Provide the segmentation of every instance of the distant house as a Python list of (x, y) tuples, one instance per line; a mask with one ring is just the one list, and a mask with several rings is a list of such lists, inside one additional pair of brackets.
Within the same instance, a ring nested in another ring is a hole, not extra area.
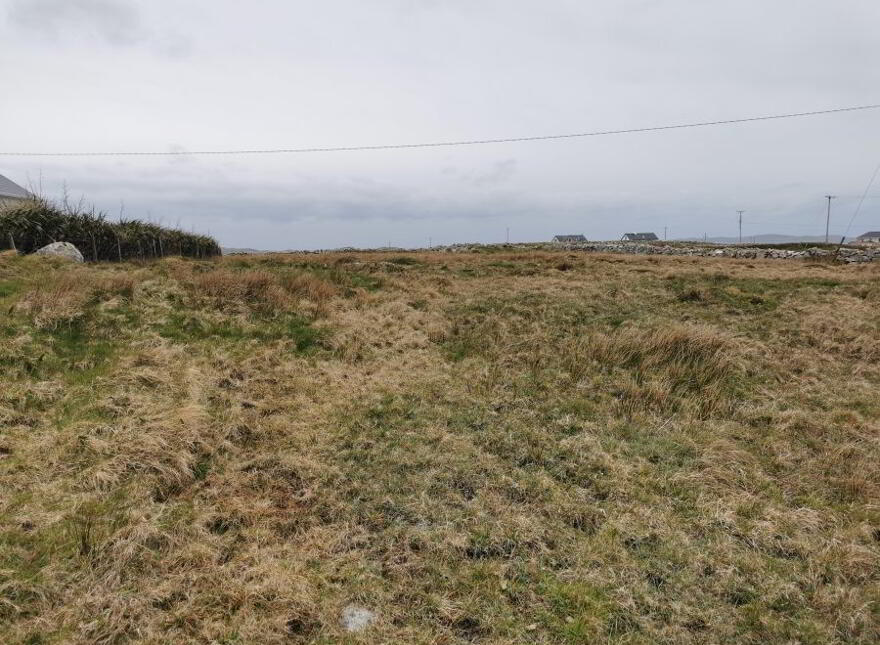
[(581, 234), (576, 234), (574, 235), (557, 235), (553, 237), (552, 242), (555, 243), (569, 243), (588, 242), (587, 238)]
[(627, 242), (656, 242), (659, 238), (652, 233), (624, 233), (621, 239)]
[(22, 201), (32, 198), (32, 195), (26, 190), (0, 174), (0, 208), (7, 206), (13, 205)]
[(880, 231), (871, 231), (865, 233), (861, 235), (856, 238), (855, 242), (860, 243), (880, 243)]
[(625, 233), (621, 239), (625, 241), (656, 241), (659, 239), (655, 233), (651, 232), (644, 232), (640, 233)]

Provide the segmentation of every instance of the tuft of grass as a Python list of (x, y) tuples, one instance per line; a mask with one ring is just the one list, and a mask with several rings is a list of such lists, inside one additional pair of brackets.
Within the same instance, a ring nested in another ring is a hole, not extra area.
[(707, 299), (701, 290), (695, 288), (691, 288), (680, 292), (676, 295), (676, 299), (680, 302), (701, 302)]
[(86, 305), (92, 297), (92, 285), (87, 280), (83, 281), (80, 276), (72, 274), (63, 274), (52, 281), (37, 286), (17, 302), (17, 309), (29, 317), (36, 329), (56, 329), (63, 325), (70, 325), (85, 314)]
[(275, 274), (264, 270), (255, 270), (233, 271), (222, 269), (216, 269), (195, 276), (190, 284), (193, 292), (198, 296), (207, 296), (219, 309), (232, 308), (238, 305), (250, 306), (263, 311), (284, 311), (288, 304), (287, 295)]
[[(735, 353), (732, 340), (708, 327), (672, 325), (660, 328), (644, 329), (633, 327), (621, 328), (611, 334), (595, 334), (587, 337), (581, 344), (585, 356), (607, 367), (633, 368), (641, 374), (664, 367), (678, 376), (677, 380), (699, 386), (705, 385), (722, 377), (735, 366), (730, 357)], [(578, 359), (576, 347), (573, 357)], [(573, 362), (572, 366), (575, 370), (578, 364)]]
[(137, 281), (136, 276), (128, 274), (113, 274), (96, 276), (83, 271), (70, 271), (51, 276), (48, 280), (38, 283), (24, 294), (16, 303), (16, 309), (29, 317), (37, 330), (56, 330), (64, 326), (70, 326), (81, 320), (97, 302), (115, 297), (131, 298)]
[(305, 272), (293, 274), (286, 274), (282, 276), (281, 283), (284, 289), (293, 296), (309, 301), (314, 307), (315, 315), (323, 317), (328, 315), (330, 303), (339, 295), (339, 290), (333, 283), (312, 273)]

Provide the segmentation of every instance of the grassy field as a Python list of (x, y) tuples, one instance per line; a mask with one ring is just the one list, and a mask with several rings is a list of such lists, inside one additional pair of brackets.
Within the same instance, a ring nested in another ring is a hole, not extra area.
[[(340, 254), (232, 257), (210, 261), (168, 259), (146, 264), (70, 265), (35, 257), (0, 256), (0, 643), (466, 643), (877, 643), (880, 631), (880, 267), (777, 261), (509, 252), (472, 254)], [(345, 633), (339, 615), (351, 603), (375, 611), (379, 618), (363, 632)]]

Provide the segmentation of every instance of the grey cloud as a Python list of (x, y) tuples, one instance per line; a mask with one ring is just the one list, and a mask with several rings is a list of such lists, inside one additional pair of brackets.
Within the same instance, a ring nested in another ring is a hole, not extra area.
[(9, 11), (9, 17), (13, 24), (56, 38), (72, 31), (85, 30), (113, 45), (131, 45), (144, 39), (145, 33), (137, 11), (130, 3), (117, 0), (15, 0)]
[(476, 176), (473, 181), (475, 185), (482, 186), (502, 183), (512, 178), (516, 172), (517, 162), (515, 159), (506, 159), (508, 160), (499, 161), (495, 163), (490, 171)]
[(448, 166), (441, 169), (441, 174), (447, 177), (454, 178), (463, 184), (476, 188), (484, 188), (501, 186), (506, 183), (516, 174), (517, 166), (517, 160), (513, 158), (492, 162), (487, 169), (469, 170)]
[(172, 177), (156, 173), (145, 173), (135, 177), (123, 175), (113, 178), (108, 187), (107, 174), (71, 178), (69, 184), (73, 193), (87, 195), (105, 208), (122, 197), (129, 206), (152, 204), (153, 212), (198, 213), (199, 217), (213, 216), (236, 219), (245, 222), (299, 221), (313, 219), (344, 221), (381, 218), (390, 221), (456, 217), (489, 218), (508, 213), (524, 212), (530, 208), (529, 200), (516, 193), (495, 193), (474, 198), (443, 197), (424, 191), (414, 191), (395, 186), (341, 179), (297, 179), (285, 183), (271, 182), (256, 186), (243, 180), (234, 180), (222, 173), (204, 172), (197, 167), (188, 173), (179, 172)]
[(493, 162), (488, 170), (472, 171), (464, 171), (453, 168), (446, 168), (443, 172), (445, 174), (457, 177), (462, 181), (476, 187), (485, 187), (503, 184), (509, 180), (515, 175), (517, 167), (517, 160), (512, 158)]
[(145, 44), (158, 54), (170, 58), (181, 58), (189, 55), (193, 49), (192, 40), (180, 33), (167, 30), (155, 30), (146, 25), (138, 8), (129, 0), (13, 0), (9, 10), (9, 20), (13, 25), (44, 36), (54, 41), (82, 38), (97, 38), (114, 47), (129, 47)]
[(153, 49), (157, 53), (168, 58), (184, 58), (190, 56), (194, 50), (194, 45), (193, 40), (179, 33), (173, 32), (154, 34), (150, 39)]

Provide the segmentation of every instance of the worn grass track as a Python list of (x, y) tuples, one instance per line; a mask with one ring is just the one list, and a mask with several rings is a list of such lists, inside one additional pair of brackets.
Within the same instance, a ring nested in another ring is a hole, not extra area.
[[(212, 261), (169, 259), (149, 264), (72, 266), (45, 259), (0, 254), (0, 643), (214, 642), (610, 643), (875, 643), (880, 636), (880, 267), (716, 259), (505, 252), (481, 254), (339, 254), (235, 257)], [(349, 603), (368, 607), (380, 616), (365, 632), (345, 634), (337, 621)]]

